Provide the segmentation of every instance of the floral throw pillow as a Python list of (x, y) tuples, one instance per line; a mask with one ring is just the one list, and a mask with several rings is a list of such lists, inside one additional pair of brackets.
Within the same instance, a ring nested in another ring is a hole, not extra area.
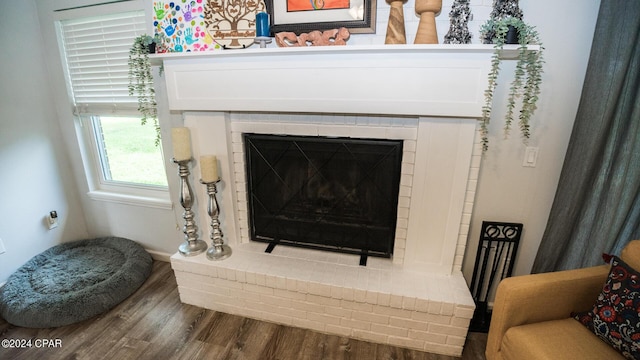
[(607, 280), (592, 310), (587, 312), (576, 314), (574, 317), (599, 337), (619, 351), (628, 359), (640, 360), (640, 273), (636, 271), (617, 257), (613, 256), (611, 267)]

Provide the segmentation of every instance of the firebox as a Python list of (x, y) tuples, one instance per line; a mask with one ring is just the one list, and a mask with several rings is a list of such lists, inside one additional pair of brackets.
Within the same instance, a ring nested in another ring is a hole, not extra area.
[(278, 244), (327, 250), (361, 255), (361, 265), (366, 264), (366, 256), (391, 257), (394, 246), (403, 144), (402, 140), (390, 140), (244, 134), (245, 153), (247, 168), (247, 186), (250, 233), (252, 240), (268, 243), (268, 253)]

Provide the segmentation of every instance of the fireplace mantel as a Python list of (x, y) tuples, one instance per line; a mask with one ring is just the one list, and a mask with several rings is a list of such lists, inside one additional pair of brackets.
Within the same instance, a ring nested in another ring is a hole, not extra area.
[[(374, 46), (340, 46), (293, 48), (260, 48), (192, 53), (172, 53), (152, 55), (153, 64), (164, 64), (170, 110), (179, 111), (239, 111), (402, 115), (471, 118), (480, 118), (491, 57), (494, 51), (492, 45), (378, 45)], [(517, 56), (517, 45), (506, 46), (500, 57), (507, 59)]]
[[(169, 109), (183, 115), (195, 138), (194, 154), (217, 154), (229, 188), (224, 187), (220, 193), (225, 209), (238, 209), (225, 214), (231, 237), (248, 243), (245, 208), (244, 199), (244, 164), (235, 160), (245, 155), (233, 149), (241, 145), (231, 142), (233, 131), (293, 135), (397, 139), (409, 141), (413, 148), (403, 161), (407, 163), (403, 186), (412, 187), (401, 210), (402, 237), (394, 251), (393, 263), (418, 271), (450, 274), (460, 270), (472, 210), (480, 158), (476, 136), (477, 120), (481, 117), (487, 78), (494, 50), (493, 45), (378, 45), (374, 46), (337, 46), (294, 48), (255, 48), (194, 53), (173, 53), (152, 55), (153, 64), (163, 64)], [(393, 118), (391, 127), (353, 127), (357, 119), (373, 116)], [(256, 121), (243, 125), (235, 122), (233, 114), (254, 114)], [(503, 59), (516, 58), (520, 50), (513, 44), (500, 53)], [(306, 114), (311, 116), (322, 115), (321, 124), (310, 124), (302, 118)], [(413, 125), (397, 128), (403, 119), (416, 119)], [(295, 121), (287, 126), (282, 122)], [(347, 118), (349, 123), (339, 123)]]
[[(477, 121), (481, 116), (488, 73), (494, 51), (491, 45), (393, 45), (384, 46), (347, 46), (296, 48), (256, 48), (198, 53), (152, 55), (154, 65), (164, 64), (167, 100), (171, 111), (184, 115), (184, 125), (191, 129), (193, 156), (217, 154), (222, 179), (217, 190), (222, 211), (220, 218), (227, 243), (234, 249), (231, 258), (212, 263), (202, 254), (189, 258), (176, 253), (171, 259), (182, 301), (206, 308), (351, 337), (449, 355), (460, 356), (475, 305), (461, 272), (475, 196), (482, 151), (477, 135)], [(264, 254), (264, 245), (250, 240), (249, 232), (243, 133), (403, 140), (403, 149), (393, 259), (370, 259), (366, 268), (360, 267), (355, 255), (319, 253), (313, 250), (277, 246), (271, 254)], [(503, 59), (518, 57), (518, 46), (511, 46), (501, 53)], [(209, 222), (204, 201), (198, 203), (201, 225)], [(206, 199), (204, 187), (198, 185), (196, 199)], [(200, 171), (195, 160), (193, 173)]]

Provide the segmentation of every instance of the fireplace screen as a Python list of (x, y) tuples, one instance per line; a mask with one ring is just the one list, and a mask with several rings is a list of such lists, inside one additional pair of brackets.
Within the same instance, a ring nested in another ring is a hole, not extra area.
[(402, 153), (402, 141), (340, 138), (306, 137), (244, 134), (247, 165), (249, 220), (252, 240), (278, 244), (308, 247), (364, 255), (390, 257), (393, 251), (397, 214), (397, 209)]

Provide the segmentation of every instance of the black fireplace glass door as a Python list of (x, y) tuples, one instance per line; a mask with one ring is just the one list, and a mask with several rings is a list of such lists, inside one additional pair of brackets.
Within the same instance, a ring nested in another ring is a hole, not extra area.
[(244, 134), (247, 169), (247, 183), (251, 240), (280, 244), (309, 247), (351, 253), (390, 257), (393, 251), (397, 214), (397, 207), (402, 157), (402, 140), (389, 140), (311, 137)]

